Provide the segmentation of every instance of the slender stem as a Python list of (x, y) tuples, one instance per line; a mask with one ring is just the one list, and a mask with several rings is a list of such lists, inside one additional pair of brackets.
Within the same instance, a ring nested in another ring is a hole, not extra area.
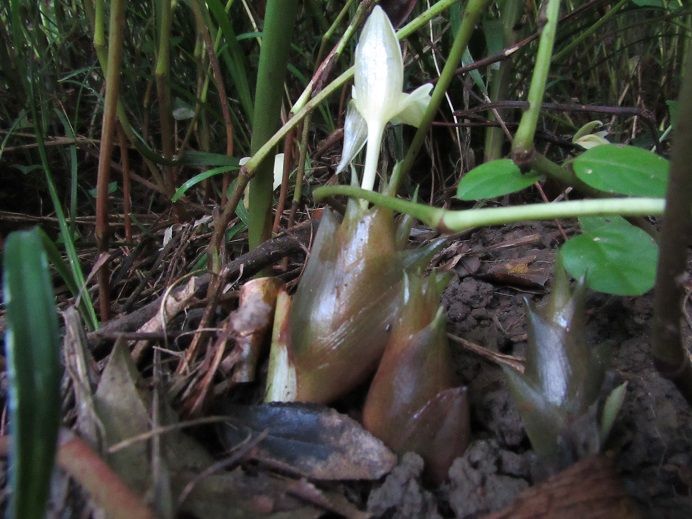
[(681, 331), (681, 327), (684, 292), (683, 282), (686, 278), (687, 250), (692, 241), (692, 216), (690, 212), (690, 202), (692, 198), (692, 173), (689, 168), (692, 163), (692, 43), (689, 43), (682, 87), (679, 98), (679, 117), (673, 141), (669, 182), (667, 196), (667, 207), (664, 215), (660, 243), (660, 255), (657, 273), (654, 303), (653, 339), (652, 352), (655, 364), (661, 375), (673, 381), (691, 406), (692, 404), (692, 364), (686, 349)]
[(288, 221), (287, 228), (291, 228), (294, 224), (295, 216), (299, 206), (302, 196), (302, 191), (307, 154), (308, 144), (308, 140), (310, 132), (310, 126), (312, 114), (308, 114), (304, 120), (303, 123), (301, 139), (299, 151), (299, 158), (297, 168), (294, 191)]
[[(373, 0), (367, 2), (363, 2), (359, 4), (356, 13), (336, 45), (320, 64), (301, 95), (292, 108), (290, 112), (295, 113), (303, 107), (312, 94), (317, 83), (323, 82), (324, 77), (341, 55), (347, 44), (355, 32), (357, 27), (368, 10)], [(329, 36), (325, 33), (322, 39), (322, 43), (318, 53), (317, 62), (319, 63), (322, 58), (323, 48)], [(348, 2), (330, 29), (333, 30), (337, 23), (345, 12), (348, 6)]]
[(490, 0), (469, 0), (464, 11), (461, 24), (444, 67), (431, 95), (431, 101), (428, 106), (421, 123), (409, 147), (402, 164), (398, 171), (398, 175), (392, 177), (388, 190), (392, 193), (396, 192), (402, 177), (409, 173), (426, 137), (435, 115), (444, 99), (446, 92), (455, 76), (456, 69), (459, 64), (476, 25)]
[[(503, 47), (507, 48), (515, 44), (517, 40), (516, 23), (523, 10), (523, 3), (510, 0), (506, 0), (502, 3), (501, 14), (501, 19), (503, 31)], [(506, 97), (510, 83), (513, 64), (511, 60), (501, 61), (498, 72), (492, 72), (490, 99), (495, 102)], [(505, 135), (503, 129), (499, 127), (489, 127), (485, 133), (484, 158), (485, 162), (501, 158)], [(489, 121), (500, 120), (495, 115), (496, 111), (492, 111), (489, 115)]]
[[(234, 153), (234, 134), (233, 125), (230, 113), (223, 76), (213, 42), (208, 28), (203, 22), (201, 0), (198, 0), (191, 3), (192, 9), (195, 17), (198, 21), (198, 27), (206, 48), (209, 60), (212, 67), (212, 75), (217, 91), (219, 97), (220, 105), (226, 133), (226, 155), (232, 157)], [(227, 186), (225, 182), (221, 199), (225, 200)], [(223, 178), (228, 179), (227, 175)]]
[[(119, 94), (123, 39), (123, 31), (125, 16), (125, 0), (112, 0), (109, 25), (108, 66), (106, 73), (106, 81), (104, 107), (97, 178), (96, 218), (95, 233), (99, 252), (104, 253), (108, 251), (108, 187), (110, 176), (110, 166), (116, 123), (116, 114)], [(108, 284), (108, 269), (104, 264), (99, 271), (99, 304), (102, 321), (109, 318), (110, 306)]]
[(580, 192), (581, 194), (593, 197), (603, 197), (604, 193), (593, 188), (579, 179), (570, 168), (561, 166), (539, 153), (534, 153), (531, 163), (531, 168), (538, 173), (545, 175), (565, 186), (571, 186)]
[[(122, 101), (118, 100), (117, 107), (117, 117), (128, 140), (144, 158), (144, 162), (155, 180), (160, 191), (172, 196), (174, 190), (167, 189), (160, 180), (159, 173), (154, 163), (171, 164), (175, 162), (163, 157), (148, 147), (145, 141), (139, 138), (133, 130)], [(105, 39), (104, 23), (105, 13), (105, 9), (103, 0), (95, 0), (94, 5), (93, 31), (94, 31), (93, 43), (98, 61), (104, 75), (107, 76), (108, 66), (108, 51)]]
[(587, 40), (616, 14), (630, 0), (620, 0), (617, 4), (612, 7), (606, 14), (601, 17), (589, 28), (581, 32), (578, 36), (574, 38), (565, 46), (556, 53), (553, 56), (551, 61), (554, 63), (559, 62), (566, 56), (573, 52), (576, 47)]
[(384, 127), (373, 123), (368, 129), (366, 156), (361, 186), (363, 189), (372, 190), (375, 184), (377, 169), (379, 158)]
[[(159, 7), (160, 16), (159, 25), (159, 38), (157, 54), (157, 60), (154, 73), (157, 92), (160, 124), (161, 146), (164, 158), (170, 160), (174, 157), (175, 149), (170, 88), (170, 38), (172, 23), (172, 9), (171, 0), (159, 0)], [(169, 190), (175, 190), (174, 168), (170, 166), (164, 166), (164, 182)]]
[(534, 152), (534, 138), (544, 96), (550, 66), (560, 7), (560, 0), (548, 0), (545, 12), (545, 22), (540, 39), (532, 78), (527, 98), (529, 102), (529, 107), (523, 114), (515, 135), (512, 148), (512, 158), (520, 168), (527, 169)]
[[(268, 0), (266, 7), (262, 45), (260, 53), (253, 119), (253, 133), (251, 141), (251, 151), (254, 156), (272, 136), (279, 125), (279, 120), (282, 96), (277, 94), (284, 82), (290, 45), (293, 34), (298, 5), (298, 0)], [(252, 250), (271, 236), (273, 183), (273, 160), (268, 156), (257, 164), (257, 173), (250, 183), (250, 200), (249, 245)], [(278, 141), (270, 148), (273, 150)]]
[(450, 211), (412, 202), (349, 186), (325, 186), (314, 190), (314, 196), (316, 200), (335, 195), (343, 195), (360, 198), (379, 206), (386, 207), (416, 217), (427, 225), (445, 231), (458, 232), (482, 226), (507, 224), (507, 223), (587, 216), (600, 216), (617, 215), (626, 216), (661, 215), (666, 202), (660, 198), (613, 198), (593, 200), (584, 200), (542, 204), (530, 204), (519, 206)]

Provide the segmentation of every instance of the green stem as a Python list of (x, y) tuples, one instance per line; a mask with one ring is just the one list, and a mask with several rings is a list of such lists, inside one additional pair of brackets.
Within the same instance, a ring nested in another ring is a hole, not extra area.
[(523, 114), (515, 135), (512, 148), (512, 158), (522, 170), (528, 168), (534, 152), (534, 139), (547, 81), (557, 26), (560, 7), (560, 0), (548, 0), (545, 12), (545, 24), (542, 31), (539, 44), (532, 78), (527, 98), (529, 106)]
[[(154, 73), (158, 99), (161, 141), (161, 148), (165, 159), (172, 160), (174, 153), (174, 141), (171, 102), (170, 87), (170, 38), (172, 23), (172, 9), (171, 0), (160, 0), (158, 10), (160, 15), (159, 26), (159, 37), (157, 55), (157, 60)], [(164, 166), (164, 180), (167, 190), (175, 190), (174, 168), (170, 166)]]
[(372, 127), (368, 127), (367, 148), (362, 182), (361, 185), (363, 189), (372, 190), (374, 187), (376, 176), (384, 127), (380, 125), (373, 124)]
[[(162, 191), (172, 196), (173, 191), (167, 190), (163, 184), (159, 179), (159, 173), (155, 165), (157, 163), (161, 164), (174, 165), (176, 161), (163, 157), (151, 149), (134, 131), (122, 101), (118, 99), (117, 110), (117, 117), (128, 140), (144, 158), (145, 164)], [(93, 30), (94, 34), (93, 41), (97, 59), (104, 75), (107, 76), (108, 66), (108, 51), (105, 39), (104, 23), (105, 15), (105, 9), (103, 0), (95, 0), (93, 8), (94, 15), (93, 22)]]
[[(367, 2), (362, 2), (358, 7), (355, 15), (344, 32), (336, 46), (325, 59), (324, 63), (318, 64), (318, 69), (305, 88), (303, 92), (292, 108), (290, 113), (296, 113), (299, 109), (303, 107), (312, 94), (316, 79), (320, 79), (323, 72), (324, 66), (328, 67), (340, 57), (354, 33), (369, 6)], [(346, 13), (351, 2), (347, 2), (335, 21), (327, 32), (322, 38), (322, 42), (317, 57), (317, 64), (321, 61), (325, 46), (337, 24)]]
[(577, 190), (583, 195), (587, 195), (593, 197), (602, 197), (604, 193), (593, 188), (579, 179), (570, 168), (561, 166), (539, 153), (534, 153), (531, 163), (531, 169), (540, 174), (546, 175), (566, 187), (571, 186)]
[[(503, 47), (506, 48), (514, 44), (517, 40), (516, 23), (523, 10), (523, 3), (512, 0), (505, 0), (502, 6), (501, 17), (503, 32)], [(500, 64), (496, 73), (492, 73), (490, 99), (494, 102), (505, 98), (509, 89), (513, 64), (512, 60), (504, 60)], [(487, 129), (485, 133), (484, 158), (485, 162), (502, 158), (502, 149), (505, 139), (503, 128), (492, 126)], [(489, 121), (497, 121), (495, 114), (491, 112), (489, 116)]]
[(567, 45), (554, 54), (551, 61), (554, 63), (559, 62), (566, 56), (572, 53), (577, 46), (587, 40), (616, 14), (630, 0), (620, 0), (617, 4), (612, 7), (606, 14), (601, 17), (590, 27), (582, 32), (576, 37), (570, 41)]
[[(108, 249), (108, 188), (111, 166), (110, 164), (115, 133), (116, 117), (119, 95), (125, 13), (125, 0), (114, 0), (111, 4), (109, 27), (108, 64), (106, 75), (104, 109), (102, 121), (101, 141), (97, 177), (96, 217), (95, 232), (98, 249), (100, 253), (106, 253)], [(110, 311), (109, 288), (109, 273), (107, 268), (104, 264), (99, 270), (99, 303), (102, 320), (108, 320)]]
[[(268, 0), (266, 7), (262, 45), (260, 53), (253, 119), (253, 133), (251, 141), (251, 152), (254, 156), (271, 137), (278, 128), (282, 96), (281, 87), (284, 82), (289, 50), (298, 8), (298, 0)], [(257, 166), (256, 174), (250, 183), (250, 200), (249, 245), (252, 250), (270, 237), (272, 218), (271, 210), (273, 191), (273, 157), (266, 157)]]
[(530, 204), (519, 206), (450, 211), (404, 200), (351, 186), (327, 186), (318, 188), (314, 192), (314, 198), (318, 200), (329, 196), (342, 195), (359, 198), (380, 206), (389, 208), (415, 217), (428, 226), (437, 228), (446, 232), (458, 232), (478, 227), (539, 220), (551, 220), (559, 218), (571, 218), (585, 216), (600, 216), (617, 215), (626, 216), (659, 215), (664, 211), (665, 201), (659, 198), (616, 198), (548, 203)]
[(393, 175), (387, 190), (391, 193), (396, 192), (402, 178), (409, 173), (418, 154), (423, 144), (434, 117), (438, 110), (452, 81), (456, 75), (456, 71), (476, 25), (490, 0), (469, 0), (464, 12), (461, 24), (444, 67), (431, 95), (431, 101), (428, 106), (421, 123), (407, 151), (397, 175)]

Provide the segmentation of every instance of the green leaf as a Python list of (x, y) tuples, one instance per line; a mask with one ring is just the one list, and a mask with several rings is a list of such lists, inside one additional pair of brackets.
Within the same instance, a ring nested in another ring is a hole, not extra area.
[(4, 260), (4, 300), (6, 307), (6, 323), (5, 344), (9, 377), (11, 451), (10, 478), (10, 510), (8, 518), (38, 519), (44, 516), (55, 455), (60, 417), (60, 373), (58, 325), (53, 290), (41, 238), (35, 230), (12, 233), (7, 239)]
[(666, 104), (668, 108), (670, 119), (670, 124), (673, 128), (677, 127), (678, 116), (679, 112), (679, 100), (666, 100)]
[(574, 172), (580, 180), (592, 187), (605, 192), (622, 194), (634, 196), (665, 196), (668, 178), (669, 164), (667, 160), (649, 151), (631, 146), (605, 144), (590, 149), (573, 160)]
[(456, 197), (467, 201), (491, 198), (519, 191), (528, 187), (539, 180), (539, 175), (532, 171), (526, 174), (522, 174), (517, 165), (511, 159), (501, 159), (488, 162), (473, 169), (464, 176), (459, 184)]
[(572, 139), (572, 143), (577, 142), (581, 138), (592, 133), (602, 127), (603, 125), (602, 121), (598, 120), (594, 120), (587, 123), (577, 130)]
[(624, 401), (627, 386), (627, 382), (625, 382), (615, 388), (608, 396), (604, 404), (601, 417), (600, 430), (601, 439), (602, 443), (605, 443)]
[[(108, 194), (112, 194), (116, 192), (118, 187), (118, 185), (117, 181), (112, 181), (108, 183), (108, 188), (107, 190)], [(91, 188), (88, 192), (93, 198), (97, 198), (97, 192), (96, 188)]]
[(228, 165), (211, 169), (204, 172), (200, 173), (189, 179), (179, 187), (171, 198), (171, 202), (176, 202), (182, 198), (188, 190), (197, 184), (213, 176), (238, 169), (238, 166), (232, 166)]
[(664, 6), (662, 0), (632, 0), (634, 4), (640, 7), (658, 7), (663, 8)]
[(567, 241), (562, 247), (560, 252), (565, 269), (576, 279), (586, 276), (586, 283), (592, 290), (618, 295), (640, 295), (651, 289), (654, 284), (658, 250), (657, 246), (651, 237), (643, 231), (620, 218), (610, 219), (581, 219), (582, 225), (588, 231)]

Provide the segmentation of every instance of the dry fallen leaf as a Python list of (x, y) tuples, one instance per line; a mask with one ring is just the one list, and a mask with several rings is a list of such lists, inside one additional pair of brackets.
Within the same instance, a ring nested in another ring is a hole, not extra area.
[(266, 437), (255, 450), (256, 458), (284, 466), (306, 477), (319, 480), (334, 480), (377, 479), (388, 473), (396, 463), (396, 457), (382, 442), (366, 431), (354, 420), (327, 407), (311, 404), (289, 403), (273, 403), (249, 406), (228, 405), (224, 411), (230, 418), (221, 428), (222, 441), (229, 449), (248, 439), (248, 435), (256, 435), (266, 431)]

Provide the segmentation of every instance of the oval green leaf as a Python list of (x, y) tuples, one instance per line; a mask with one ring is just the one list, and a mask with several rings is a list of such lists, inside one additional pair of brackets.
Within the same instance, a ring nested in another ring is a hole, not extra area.
[(574, 172), (579, 179), (590, 186), (601, 191), (634, 196), (665, 196), (668, 178), (669, 164), (667, 160), (647, 150), (631, 146), (625, 146), (609, 144), (604, 144), (590, 149), (573, 160)]
[(538, 181), (539, 175), (531, 171), (524, 175), (511, 159), (500, 159), (485, 163), (469, 171), (461, 180), (457, 189), (457, 198), (467, 201), (486, 199), (508, 194), (523, 190)]
[(640, 229), (620, 219), (615, 219), (608, 225), (599, 225), (591, 227), (593, 230), (572, 238), (563, 245), (560, 252), (564, 267), (576, 279), (586, 276), (586, 283), (593, 290), (611, 294), (629, 296), (642, 295), (654, 286), (658, 253), (658, 247), (650, 236)]

